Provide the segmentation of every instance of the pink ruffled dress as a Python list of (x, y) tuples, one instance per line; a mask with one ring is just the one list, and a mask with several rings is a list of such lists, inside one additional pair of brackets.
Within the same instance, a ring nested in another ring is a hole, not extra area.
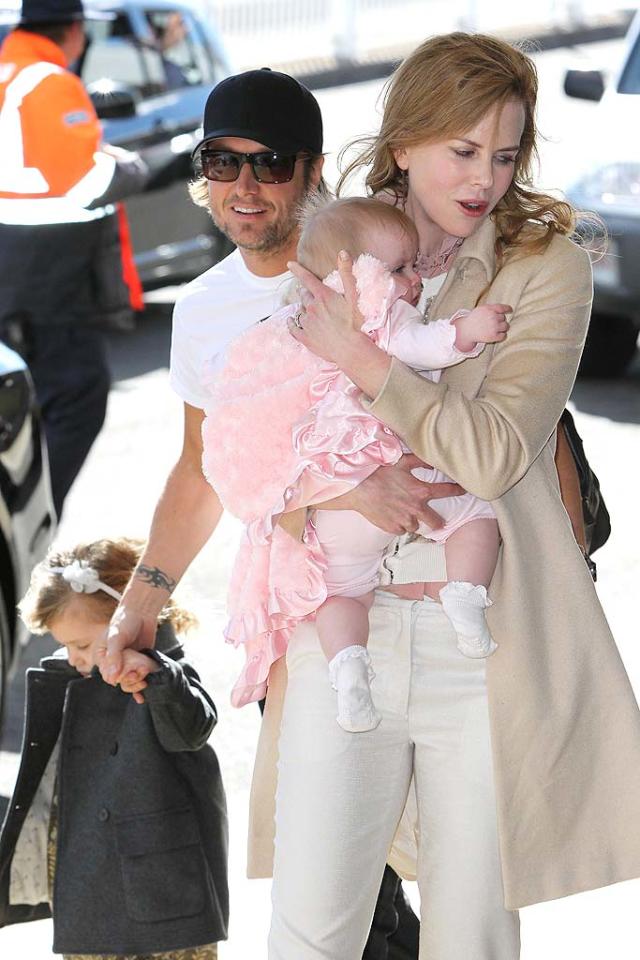
[[(246, 663), (232, 693), (232, 703), (238, 707), (265, 696), (270, 665), (284, 655), (293, 630), (301, 620), (311, 617), (327, 597), (327, 580), (331, 581), (325, 551), (312, 521), (307, 523), (302, 541), (296, 541), (276, 524), (281, 514), (332, 499), (354, 488), (382, 465), (395, 463), (406, 449), (390, 429), (362, 407), (360, 390), (333, 364), (318, 358), (289, 335), (288, 324), (298, 305), (289, 305), (235, 339), (229, 346), (223, 367), (207, 385), (209, 396), (203, 428), (203, 471), (226, 509), (246, 525), (232, 573), (228, 598), (229, 622), (224, 632), (228, 642), (245, 647)], [(454, 347), (455, 329), (449, 320), (437, 320), (425, 325), (419, 311), (401, 299), (392, 273), (379, 261), (365, 253), (354, 264), (360, 310), (365, 318), (361, 329), (379, 346), (436, 381), (440, 369), (481, 352), (462, 353)], [(342, 289), (337, 272), (323, 281), (336, 290)]]

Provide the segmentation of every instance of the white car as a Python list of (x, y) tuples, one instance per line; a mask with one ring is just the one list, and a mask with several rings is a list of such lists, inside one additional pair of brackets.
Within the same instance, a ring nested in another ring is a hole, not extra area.
[(594, 310), (581, 371), (586, 376), (616, 376), (624, 372), (635, 354), (640, 326), (640, 12), (630, 26), (621, 64), (616, 74), (606, 79), (600, 70), (568, 70), (565, 79), (565, 93), (569, 96), (598, 101), (587, 165), (566, 193), (577, 207), (597, 213), (605, 223), (609, 235), (608, 254), (594, 265)]
[(47, 456), (32, 382), (25, 362), (18, 354), (0, 341), (0, 725), (2, 721), (7, 676), (13, 663), (17, 660), (21, 645), (28, 641), (29, 635), (16, 613), (16, 605), (26, 591), (33, 566), (44, 557), (55, 527), (55, 514), (51, 496)]

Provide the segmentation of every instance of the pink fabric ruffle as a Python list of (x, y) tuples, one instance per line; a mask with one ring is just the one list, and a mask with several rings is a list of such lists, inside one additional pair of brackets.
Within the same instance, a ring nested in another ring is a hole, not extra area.
[(236, 708), (265, 697), (270, 665), (285, 654), (289, 640), (297, 624), (313, 615), (326, 598), (327, 590), (324, 575), (326, 565), (323, 552), (312, 526), (308, 523), (303, 542), (296, 541), (278, 526), (265, 544), (253, 544), (244, 536), (235, 561), (230, 586), (230, 620), (224, 632), (227, 640), (235, 646), (245, 646), (245, 665), (232, 691), (231, 702)]
[[(202, 430), (204, 473), (227, 510), (245, 523), (246, 532), (235, 563), (228, 596), (230, 620), (224, 634), (229, 642), (245, 647), (247, 662), (231, 696), (236, 707), (264, 697), (270, 665), (284, 653), (296, 623), (314, 614), (326, 598), (324, 555), (310, 523), (300, 544), (277, 526), (277, 518), (283, 513), (334, 498), (354, 488), (381, 465), (395, 463), (404, 452), (395, 434), (361, 406), (361, 391), (334, 365), (318, 358), (290, 336), (287, 323), (297, 307), (291, 304), (235, 339), (229, 347), (224, 368), (208, 387), (210, 395)], [(366, 318), (362, 329), (385, 350), (389, 343), (388, 309), (398, 297), (392, 275), (380, 262), (365, 254), (354, 265), (360, 308)], [(337, 272), (324, 282), (338, 290), (342, 288)]]

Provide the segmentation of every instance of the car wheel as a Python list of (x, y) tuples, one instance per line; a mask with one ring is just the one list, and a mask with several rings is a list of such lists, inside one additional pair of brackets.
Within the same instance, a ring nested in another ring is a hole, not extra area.
[(4, 716), (5, 708), (7, 685), (7, 678), (11, 662), (11, 640), (8, 621), (5, 608), (4, 599), (0, 590), (0, 729), (1, 731)]
[(614, 378), (623, 375), (635, 353), (638, 336), (638, 326), (628, 317), (614, 317), (595, 314), (591, 320), (584, 350), (578, 373), (582, 377)]

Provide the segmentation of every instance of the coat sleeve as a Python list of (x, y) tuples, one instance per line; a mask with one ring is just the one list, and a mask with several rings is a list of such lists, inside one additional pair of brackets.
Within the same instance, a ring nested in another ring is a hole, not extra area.
[(192, 751), (200, 749), (205, 744), (217, 721), (217, 713), (215, 705), (200, 683), (198, 675), (192, 666), (185, 661), (177, 662), (155, 650), (143, 650), (145, 654), (155, 660), (162, 668), (157, 672), (149, 674), (147, 679), (148, 685), (144, 692), (145, 703), (150, 711), (156, 734), (163, 748), (169, 752)]
[(430, 383), (394, 359), (382, 390), (369, 406), (369, 410), (399, 434), (416, 454), (448, 474), (470, 492), (485, 500), (496, 500), (521, 479), (552, 434), (572, 389), (587, 330), (592, 294), (591, 268), (588, 254), (571, 241), (557, 237), (544, 254), (537, 257), (514, 310), (507, 339), (496, 346), (484, 381), (477, 396), (471, 398), (444, 383)]

